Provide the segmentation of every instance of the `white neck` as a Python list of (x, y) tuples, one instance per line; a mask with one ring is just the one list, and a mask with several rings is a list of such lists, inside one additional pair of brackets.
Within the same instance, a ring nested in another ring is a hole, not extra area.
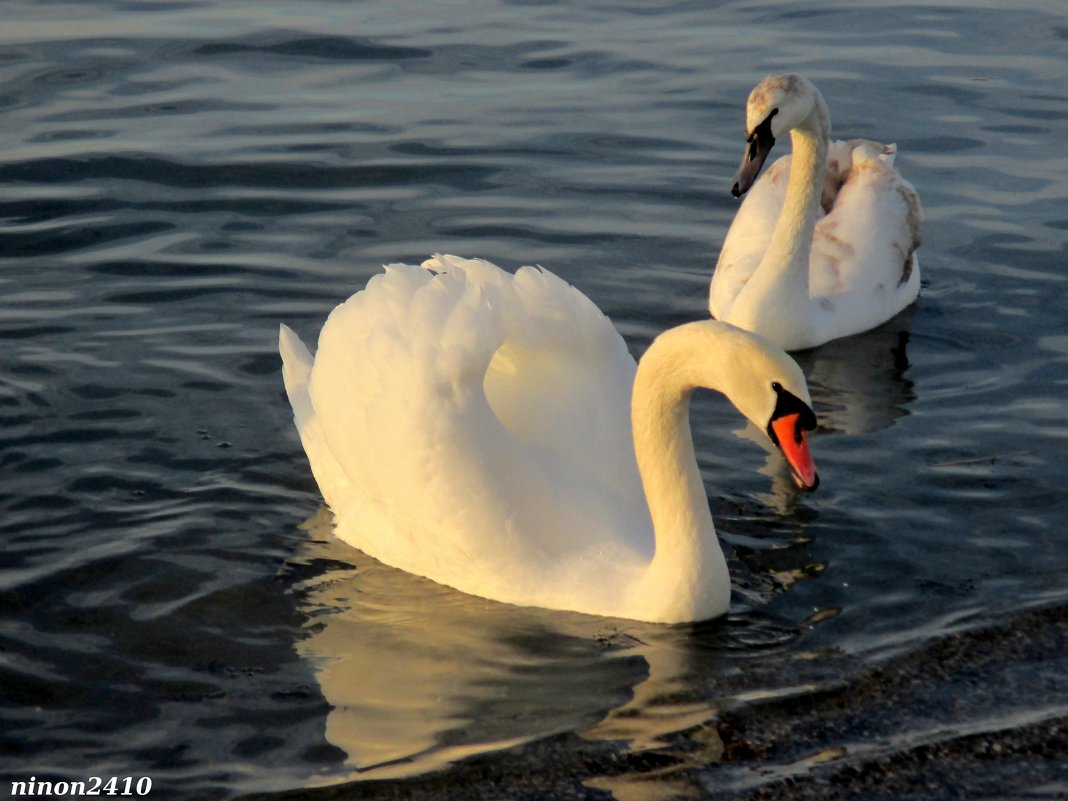
[[(786, 197), (768, 247), (760, 263), (734, 303), (739, 312), (744, 309), (748, 318), (735, 317), (735, 322), (743, 327), (772, 333), (777, 329), (776, 320), (814, 320), (809, 292), (809, 265), (814, 231), (819, 212), (827, 159), (829, 139), (829, 116), (823, 99), (817, 95), (812, 112), (798, 125), (791, 130), (792, 155)], [(791, 337), (771, 336), (789, 349), (808, 346), (804, 341), (791, 342)]]
[[(710, 352), (716, 357), (720, 350), (708, 342), (708, 328), (717, 324), (707, 321), (674, 328), (657, 338), (640, 361), (633, 388), (632, 419), (635, 453), (655, 533), (655, 555), (631, 596), (632, 605), (639, 606), (637, 617), (665, 622), (711, 618), (725, 613), (730, 604), (730, 581), (726, 563), (717, 538), (694, 450), (689, 420), (690, 397), (697, 386), (709, 386), (707, 364)], [(696, 363), (697, 353), (704, 364)]]

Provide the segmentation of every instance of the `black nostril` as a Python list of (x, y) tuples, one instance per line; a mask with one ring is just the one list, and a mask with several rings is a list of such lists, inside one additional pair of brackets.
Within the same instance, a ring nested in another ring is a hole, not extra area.
[(731, 190), (732, 196), (736, 198), (740, 197), (742, 193), (741, 192), (740, 183), (735, 182)]

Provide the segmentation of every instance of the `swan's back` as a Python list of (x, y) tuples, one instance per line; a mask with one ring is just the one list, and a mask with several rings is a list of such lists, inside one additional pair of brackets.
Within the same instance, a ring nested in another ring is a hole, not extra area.
[(322, 330), (314, 360), (293, 333), (283, 327), (280, 342), (286, 386), (300, 435), (318, 482), (335, 515), (338, 536), (384, 562), (469, 592), (511, 602), (555, 606), (544, 588), (573, 569), (578, 584), (596, 564), (593, 554), (613, 552), (620, 564), (638, 563), (652, 553), (652, 535), (633, 455), (629, 402), (635, 366), (615, 328), (585, 296), (548, 272), (524, 267), (512, 276), (485, 262), (440, 256), (422, 266), (392, 265), (332, 312)]
[(855, 333), (870, 327), (872, 318), (884, 321), (914, 301), (919, 291), (919, 271), (915, 253), (920, 244), (922, 215), (919, 198), (911, 184), (902, 177), (893, 164), (897, 148), (857, 139), (853, 144), (848, 176), (839, 189), (827, 214), (817, 225), (814, 234), (810, 275), (812, 296), (827, 298), (838, 306), (836, 310), (843, 335)]

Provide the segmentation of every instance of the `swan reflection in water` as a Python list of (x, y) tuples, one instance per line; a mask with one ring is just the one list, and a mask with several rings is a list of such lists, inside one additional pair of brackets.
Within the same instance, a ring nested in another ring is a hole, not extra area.
[(909, 333), (916, 306), (911, 306), (878, 328), (854, 336), (832, 341), (816, 349), (791, 354), (799, 364), (806, 376), (819, 421), (820, 434), (835, 433), (853, 435), (872, 433), (891, 427), (898, 420), (908, 414), (907, 408), (916, 398), (913, 382), (906, 375), (909, 365), (907, 350)]
[[(663, 748), (670, 736), (702, 726), (701, 745), (685, 754), (687, 764), (710, 764), (719, 760), (723, 749), (716, 732), (717, 704), (702, 694), (695, 673), (707, 674), (709, 639), (731, 639), (730, 625), (714, 622), (695, 627), (673, 627), (507, 605), (476, 598), (380, 564), (333, 537), (331, 514), (325, 508), (306, 524), (311, 536), (296, 562), (327, 568), (300, 586), (309, 635), (297, 644), (298, 651), (313, 666), (323, 695), (331, 707), (325, 726), (325, 739), (346, 753), (348, 773), (329, 777), (328, 782), (407, 777), (434, 771), (463, 758), (569, 732), (593, 741), (625, 741), (630, 752)], [(613, 791), (619, 799), (650, 798), (654, 783), (662, 789), (687, 780), (644, 775), (638, 784), (624, 775), (592, 780), (599, 788)]]

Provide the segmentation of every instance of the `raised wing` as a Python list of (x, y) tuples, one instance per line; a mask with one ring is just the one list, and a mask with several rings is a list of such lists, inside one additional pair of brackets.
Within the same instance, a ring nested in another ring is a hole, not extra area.
[[(282, 338), (288, 390), (301, 433), (320, 484), (339, 521), (339, 536), (389, 564), (448, 583), (498, 597), (523, 596), (519, 587), (494, 593), (492, 582), (509, 580), (509, 574), (536, 576), (531, 566), (542, 562), (549, 571), (570, 553), (617, 535), (620, 522), (643, 511), (630, 434), (629, 399), (634, 363), (611, 324), (588, 299), (546, 271), (523, 267), (514, 277), (487, 263), (439, 256), (422, 267), (393, 264), (331, 313), (322, 331), (312, 367), (285, 333)], [(508, 571), (509, 559), (524, 563), (524, 570)]]

